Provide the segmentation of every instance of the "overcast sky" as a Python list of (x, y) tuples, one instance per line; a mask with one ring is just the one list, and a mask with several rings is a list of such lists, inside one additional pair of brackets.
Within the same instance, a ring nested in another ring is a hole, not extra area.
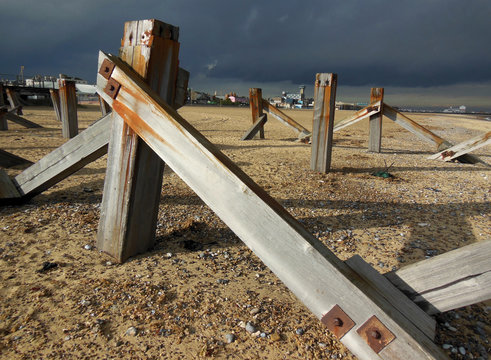
[(302, 1), (256, 0), (245, 1), (161, 0), (0, 0), (0, 29), (2, 48), (0, 59), (0, 74), (18, 74), (23, 64), (26, 76), (69, 74), (94, 82), (96, 76), (98, 49), (117, 54), (125, 21), (154, 18), (180, 27), (180, 65), (191, 72), (190, 86), (194, 89), (222, 94), (233, 90), (245, 96), (249, 87), (261, 87), (265, 96), (279, 95), (282, 90), (297, 92), (300, 84), (307, 85), (307, 95), (313, 95), (314, 74), (321, 72), (338, 73), (338, 100), (367, 102), (371, 86), (385, 87), (387, 102), (396, 105), (462, 105), (491, 108), (491, 0), (306, 0)]

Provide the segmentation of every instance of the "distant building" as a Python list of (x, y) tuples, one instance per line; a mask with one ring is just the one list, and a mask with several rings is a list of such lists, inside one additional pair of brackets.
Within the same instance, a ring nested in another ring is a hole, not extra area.
[(444, 113), (466, 113), (466, 106), (464, 105), (462, 105), (458, 108), (453, 108), (452, 106), (449, 108), (443, 110)]

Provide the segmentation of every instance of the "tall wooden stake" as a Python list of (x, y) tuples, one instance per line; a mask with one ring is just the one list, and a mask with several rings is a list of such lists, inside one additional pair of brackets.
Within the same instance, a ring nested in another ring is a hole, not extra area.
[(8, 110), (4, 108), (0, 108), (0, 131), (4, 131), (8, 130), (7, 116)]
[[(258, 88), (249, 88), (250, 107), (252, 115), (252, 124), (256, 123), (259, 118), (263, 115), (262, 90), (262, 89)], [(261, 139), (264, 139), (264, 128), (262, 125), (259, 130), (259, 134)]]
[(380, 112), (374, 115), (370, 116), (369, 123), (369, 134), (368, 151), (380, 153), (381, 151), (382, 126), (383, 110), (383, 104), (384, 88), (371, 88), (370, 100), (370, 104), (380, 101), (381, 102), (380, 106), (381, 106)]
[(75, 83), (74, 81), (63, 79), (59, 79), (59, 86), (60, 112), (62, 124), (62, 136), (65, 138), (71, 138), (75, 137), (78, 133), (77, 103)]
[(17, 108), (17, 115), (23, 115), (22, 108), (20, 104), (19, 100), (15, 91), (11, 90), (10, 88), (6, 88), (5, 90), (7, 95), (7, 98), (9, 102), (11, 109), (13, 109)]
[(316, 75), (314, 101), (314, 109), (312, 139), (311, 169), (319, 172), (326, 173), (330, 170), (332, 148), (336, 93), (337, 81), (337, 74), (329, 73), (319, 73)]
[(4, 95), (4, 91), (3, 86), (0, 82), (0, 107), (4, 106), (5, 104)]
[[(159, 202), (161, 193), (164, 164), (159, 157), (138, 136), (124, 121), (120, 116), (113, 112), (113, 125), (108, 153), (108, 161), (97, 240), (97, 248), (112, 255), (117, 261), (122, 262), (128, 258), (151, 248), (154, 244)], [(156, 20), (126, 21), (120, 52), (120, 58), (132, 67), (161, 98), (172, 105), (174, 100), (178, 62), (179, 45), (178, 40), (178, 28)]]
[(57, 120), (61, 122), (60, 103), (59, 91), (56, 89), (50, 89), (50, 95), (55, 113)]

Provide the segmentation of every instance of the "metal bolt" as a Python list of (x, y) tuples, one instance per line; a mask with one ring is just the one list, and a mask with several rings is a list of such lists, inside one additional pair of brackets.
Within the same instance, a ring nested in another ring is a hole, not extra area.
[(338, 327), (339, 327), (343, 326), (343, 322), (340, 318), (336, 318), (333, 320), (333, 324)]
[(380, 339), (382, 336), (380, 332), (375, 329), (372, 329), (370, 333), (370, 336), (375, 339)]
[(104, 70), (105, 73), (108, 73), (110, 71), (109, 67), (106, 66)]

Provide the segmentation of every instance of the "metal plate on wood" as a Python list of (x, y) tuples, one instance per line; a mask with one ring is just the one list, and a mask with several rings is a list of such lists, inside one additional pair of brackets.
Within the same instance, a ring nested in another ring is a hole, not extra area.
[(351, 318), (336, 304), (331, 310), (322, 317), (321, 321), (336, 337), (336, 338), (340, 339), (348, 332), (353, 328), (355, 324)]
[(109, 60), (105, 58), (99, 70), (99, 74), (101, 74), (104, 78), (108, 79), (110, 78), (115, 66), (115, 64)]
[(373, 316), (365, 322), (361, 327), (357, 329), (357, 332), (367, 343), (377, 354), (384, 348), (393, 340), (396, 338), (394, 334), (384, 326), (382, 322), (375, 316)]
[(105, 86), (104, 92), (110, 96), (111, 98), (115, 99), (119, 90), (121, 86), (117, 81), (112, 78), (107, 82), (106, 88)]

